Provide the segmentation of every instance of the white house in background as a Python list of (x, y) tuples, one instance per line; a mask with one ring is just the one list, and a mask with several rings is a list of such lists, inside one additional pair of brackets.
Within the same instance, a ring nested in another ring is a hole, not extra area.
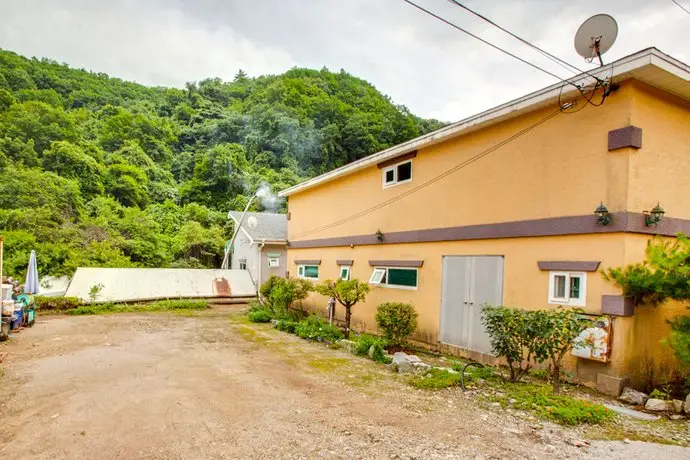
[[(287, 276), (287, 216), (284, 214), (247, 212), (245, 216), (231, 251), (230, 268), (248, 270), (255, 286), (259, 286), (272, 275), (283, 277)], [(237, 226), (243, 212), (230, 211), (229, 216)]]

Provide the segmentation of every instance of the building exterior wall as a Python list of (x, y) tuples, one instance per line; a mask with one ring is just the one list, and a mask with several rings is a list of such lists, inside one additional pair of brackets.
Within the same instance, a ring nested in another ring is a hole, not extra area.
[[(443, 255), (504, 255), (503, 305), (531, 309), (555, 307), (547, 302), (549, 273), (536, 267), (539, 260), (582, 261), (601, 261), (600, 270), (641, 261), (650, 235), (614, 232), (597, 234), (595, 225), (582, 235), (545, 236), (386, 244), (385, 233), (577, 216), (590, 216), (601, 200), (611, 212), (643, 212), (660, 202), (667, 212), (666, 216), (690, 220), (690, 180), (690, 104), (645, 85), (628, 80), (599, 108), (587, 107), (576, 113), (559, 115), (482, 158), (423, 188), (416, 188), (553, 113), (553, 106), (419, 150), (412, 162), (412, 182), (387, 188), (382, 187), (382, 170), (374, 166), (290, 196), (288, 271), (295, 273), (295, 260), (321, 260), (319, 280), (338, 278), (337, 260), (354, 259), (350, 277), (368, 280), (372, 272), (368, 260), (423, 260), (416, 291), (373, 286), (366, 302), (353, 308), (353, 328), (373, 331), (376, 305), (386, 301), (411, 302), (419, 311), (419, 324), (415, 339), (434, 345), (438, 343)], [(683, 306), (671, 304), (658, 307), (637, 307), (635, 316), (614, 318), (611, 358), (609, 364), (570, 358), (567, 365), (576, 371), (579, 380), (594, 383), (598, 374), (630, 377), (638, 387), (651, 378), (657, 381), (674, 368), (670, 350), (659, 343), (668, 332), (667, 319), (682, 312)], [(620, 291), (594, 271), (587, 274), (586, 313), (600, 314), (602, 295), (620, 295)], [(642, 147), (608, 151), (608, 132), (633, 125), (643, 129)], [(300, 248), (301, 241), (375, 234), (379, 230), (385, 235), (382, 243)], [(313, 309), (325, 311), (326, 299), (314, 294), (307, 303)], [(362, 212), (393, 198), (386, 206)]]
[(246, 260), (246, 266), (254, 283), (257, 284), (260, 275), (259, 268), (259, 252), (257, 247), (251, 240), (247, 234), (242, 231), (240, 231), (237, 236), (232, 249), (231, 258), (231, 263), (230, 268), (239, 270), (241, 258)]
[[(270, 276), (274, 275), (280, 277), (286, 277), (288, 272), (287, 257), (287, 249), (285, 245), (271, 245), (267, 244), (263, 246), (259, 255), (260, 277), (258, 283), (260, 285), (264, 283)], [(268, 253), (273, 254), (279, 254), (279, 266), (273, 268), (268, 266)]]

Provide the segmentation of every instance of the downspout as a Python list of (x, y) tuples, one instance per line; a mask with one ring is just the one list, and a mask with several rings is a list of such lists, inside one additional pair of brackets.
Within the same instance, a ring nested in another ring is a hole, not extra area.
[(258, 282), (256, 286), (257, 292), (257, 298), (259, 297), (259, 293), (260, 287), (263, 281), (262, 278), (262, 251), (265, 245), (266, 240), (264, 238), (258, 246), (257, 245), (258, 251)]

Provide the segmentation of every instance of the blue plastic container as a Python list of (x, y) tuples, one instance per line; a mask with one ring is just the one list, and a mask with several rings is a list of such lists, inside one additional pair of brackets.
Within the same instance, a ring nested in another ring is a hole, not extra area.
[(21, 309), (15, 309), (15, 310), (12, 316), (11, 327), (12, 330), (17, 329), (22, 326), (23, 314), (23, 308), (19, 308)]

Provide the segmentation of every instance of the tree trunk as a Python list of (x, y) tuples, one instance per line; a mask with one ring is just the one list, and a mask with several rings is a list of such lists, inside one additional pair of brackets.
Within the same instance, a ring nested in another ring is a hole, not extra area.
[(560, 364), (554, 364), (552, 375), (553, 390), (554, 394), (559, 394), (560, 390)]
[(345, 316), (345, 328), (344, 335), (346, 339), (349, 339), (350, 333), (351, 310), (351, 306), (345, 305), (345, 311), (346, 309)]

